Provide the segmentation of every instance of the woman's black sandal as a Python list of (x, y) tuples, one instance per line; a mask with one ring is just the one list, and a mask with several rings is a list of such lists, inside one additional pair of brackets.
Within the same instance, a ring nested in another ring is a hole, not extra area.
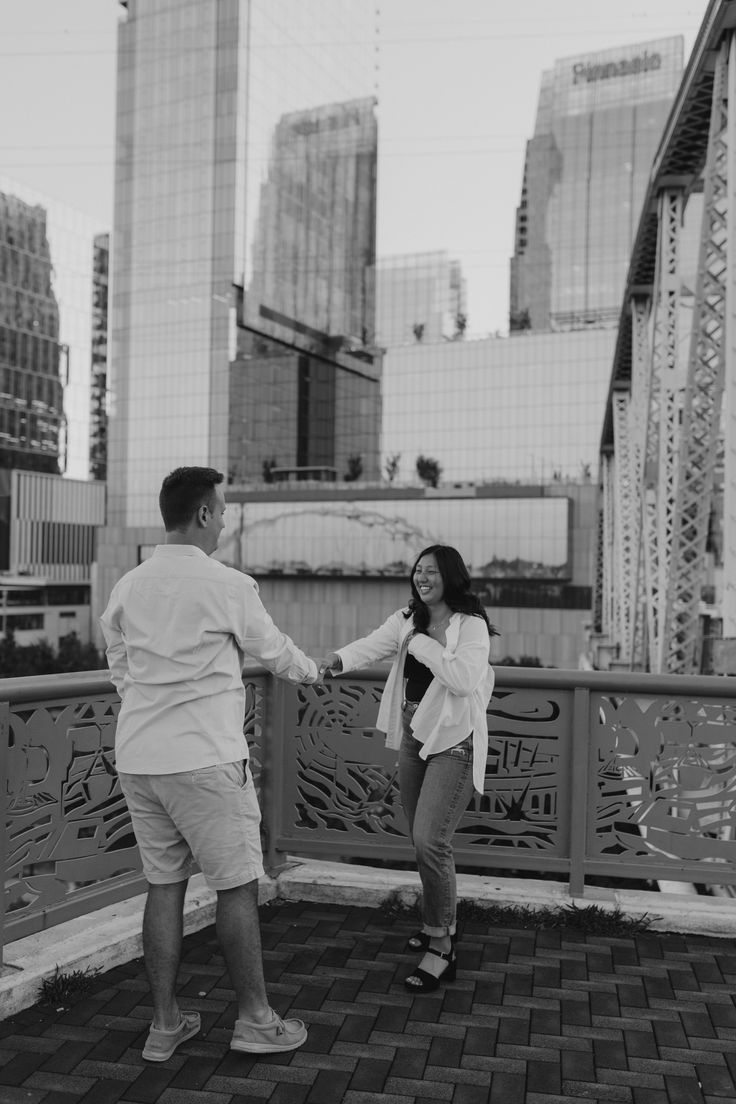
[[(415, 931), (406, 941), (405, 949), (412, 952), (423, 952), (427, 950), (432, 936), (423, 931)], [(456, 933), (450, 936), (453, 948), (456, 942)]]
[(408, 938), (406, 944), (406, 950), (413, 952), (425, 951), (428, 948), (431, 936), (423, 931), (417, 931)]
[[(421, 993), (431, 992), (437, 989), (441, 983), (454, 981), (456, 976), (456, 957), (454, 948), (447, 952), (441, 952), (428, 947), (426, 952), (444, 960), (449, 964), (439, 976), (431, 974), (420, 967), (416, 968), (404, 981), (405, 988), (410, 992)], [(415, 978), (419, 984), (413, 983)]]

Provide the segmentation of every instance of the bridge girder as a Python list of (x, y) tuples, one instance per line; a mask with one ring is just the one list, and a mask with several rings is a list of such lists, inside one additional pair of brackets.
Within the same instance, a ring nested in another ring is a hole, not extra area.
[[(714, 74), (707, 152), (702, 180), (703, 203), (698, 266), (686, 361), (682, 354), (683, 291), (679, 259), (684, 213), (689, 194), (682, 181), (670, 182), (659, 191), (655, 275), (649, 296), (639, 287), (631, 298), (631, 389), (613, 388), (611, 403), (614, 450), (603, 470), (601, 611), (604, 633), (618, 644), (619, 658), (632, 668), (671, 673), (695, 673), (700, 666), (701, 594), (705, 575), (706, 547), (719, 454), (725, 455), (724, 574), (732, 586), (725, 600), (724, 622), (736, 637), (736, 381), (728, 367), (736, 362), (736, 100), (736, 49), (732, 32), (723, 39)], [(724, 443), (722, 416), (724, 388), (729, 392), (732, 416), (727, 419)]]

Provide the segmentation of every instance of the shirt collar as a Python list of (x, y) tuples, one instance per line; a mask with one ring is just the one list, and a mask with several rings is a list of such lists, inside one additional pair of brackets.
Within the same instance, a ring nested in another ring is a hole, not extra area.
[(208, 555), (201, 549), (197, 546), (185, 544), (160, 544), (155, 546), (153, 555), (160, 556), (170, 556), (174, 557), (185, 556), (199, 556), (209, 560)]

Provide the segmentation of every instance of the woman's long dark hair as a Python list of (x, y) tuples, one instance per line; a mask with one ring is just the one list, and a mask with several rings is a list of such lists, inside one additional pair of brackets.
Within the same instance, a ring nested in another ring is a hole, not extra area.
[(412, 567), (410, 578), (412, 597), (409, 604), (407, 616), (413, 616), (415, 631), (426, 633), (430, 618), (429, 608), (422, 600), (415, 586), (414, 575), (417, 565), (422, 558), (428, 555), (434, 555), (443, 583), (443, 600), (453, 612), (460, 612), (479, 617), (485, 622), (490, 636), (499, 635), (497, 629), (490, 623), (484, 608), (479, 599), (471, 590), (471, 578), (462, 557), (454, 547), (441, 544), (435, 544), (424, 549), (417, 557)]

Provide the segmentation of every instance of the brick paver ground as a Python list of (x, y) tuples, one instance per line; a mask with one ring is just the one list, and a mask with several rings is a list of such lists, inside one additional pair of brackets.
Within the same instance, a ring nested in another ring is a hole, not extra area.
[(466, 924), (460, 938), (457, 980), (428, 996), (410, 996), (401, 982), (416, 958), (402, 949), (413, 926), (408, 919), (392, 921), (376, 910), (286, 902), (262, 910), (264, 957), (271, 1000), (280, 1013), (299, 1016), (309, 1024), (309, 1039), (301, 1049), (284, 1055), (252, 1057), (227, 1050), (236, 1010), (212, 927), (186, 939), (181, 976), (181, 1006), (201, 1011), (203, 1031), (161, 1066), (144, 1063), (140, 1054), (152, 1013), (141, 960), (96, 977), (89, 992), (67, 1007), (38, 1005), (0, 1023), (0, 1104), (250, 1104), (560, 1104), (578, 1101), (624, 1104), (721, 1104), (736, 1101), (736, 953), (729, 940), (653, 932), (627, 938), (598, 937), (569, 931), (533, 931)]

